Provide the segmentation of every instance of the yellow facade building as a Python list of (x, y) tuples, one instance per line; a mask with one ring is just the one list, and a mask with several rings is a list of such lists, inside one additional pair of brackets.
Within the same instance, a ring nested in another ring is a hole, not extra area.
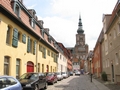
[(27, 10), (25, 6), (24, 6), (21, 1), (23, 0), (1, 0), (0, 3), (0, 75), (10, 75), (16, 77), (18, 77), (24, 73), (29, 72), (55, 72), (57, 68), (57, 61), (58, 51), (57, 51), (55, 42), (56, 42), (53, 37), (49, 34), (49, 29), (43, 27), (43, 21), (37, 19), (37, 16), (35, 16), (35, 10), (31, 9), (32, 10)]

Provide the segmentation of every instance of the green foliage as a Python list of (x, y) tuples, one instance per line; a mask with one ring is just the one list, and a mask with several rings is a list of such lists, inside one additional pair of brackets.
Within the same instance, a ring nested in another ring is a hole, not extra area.
[(107, 76), (106, 72), (102, 72), (102, 74), (101, 75), (103, 80), (106, 81), (107, 81)]

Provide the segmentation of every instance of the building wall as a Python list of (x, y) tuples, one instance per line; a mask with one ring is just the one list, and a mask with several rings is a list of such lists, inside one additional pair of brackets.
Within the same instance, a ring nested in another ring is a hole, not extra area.
[[(108, 80), (110, 80), (111, 82), (120, 83), (120, 42), (119, 44), (120, 40), (120, 31), (119, 24), (120, 26), (120, 21), (119, 17), (120, 13), (118, 13), (119, 8), (120, 10), (119, 5), (120, 5), (119, 2), (116, 4), (116, 6), (113, 11), (110, 20), (109, 18), (109, 23), (107, 27), (103, 29), (106, 29), (104, 40), (102, 44), (102, 49), (103, 55), (102, 53), (103, 72), (104, 70), (107, 74), (108, 78)], [(107, 19), (107, 16), (106, 17)]]
[(100, 49), (101, 46), (99, 42), (96, 44), (96, 48), (95, 46), (94, 51), (93, 64), (93, 73), (97, 76), (95, 77), (100, 77), (101, 75), (101, 60), (100, 62), (101, 58), (101, 50), (100, 52), (101, 48)]
[(72, 62), (69, 58), (67, 61), (67, 63), (68, 71), (72, 71)]
[(58, 67), (57, 71), (60, 72), (66, 72), (67, 65), (67, 61), (68, 60), (64, 59), (65, 58), (64, 55), (63, 56), (60, 52), (59, 54), (58, 61)]
[[(15, 20), (11, 20), (11, 18), (6, 17), (1, 11), (0, 14), (0, 20), (1, 18), (0, 27), (0, 47), (0, 58), (1, 62), (0, 69), (0, 75), (4, 75), (4, 58), (5, 56), (10, 57), (9, 68), (9, 72), (8, 74), (12, 76), (16, 77), (16, 59), (19, 59), (20, 61), (20, 75), (27, 72), (27, 65), (28, 61), (32, 62), (34, 66), (33, 65), (34, 71), (34, 72), (38, 72), (38, 71), (42, 72), (46, 72), (47, 70), (51, 72), (55, 72), (57, 69), (57, 64), (55, 60), (57, 59), (54, 57), (58, 55), (57, 51), (54, 47), (53, 45), (43, 43), (44, 38), (40, 36), (43, 36), (40, 33), (40, 27), (36, 24), (34, 30), (30, 25), (29, 21), (29, 17), (21, 8), (20, 14), (21, 22), (28, 26), (25, 27), (29, 27), (29, 30), (30, 28), (32, 32), (33, 30), (33, 35), (31, 34), (28, 32), (16, 22), (13, 21)], [(13, 47), (12, 44), (13, 34), (14, 28), (16, 28), (20, 34), (20, 40), (18, 40), (18, 45), (17, 47)], [(8, 12), (10, 12), (14, 15), (13, 16), (19, 19), (13, 11), (12, 7), (11, 9), (11, 4), (10, 0), (1, 0), (0, 3), (1, 4), (7, 9), (8, 9)], [(32, 48), (31, 46), (32, 51), (28, 53), (27, 51), (28, 39), (28, 35), (32, 41)], [(10, 44), (6, 44), (6, 40), (7, 34), (8, 26), (10, 26), (10, 30), (11, 30), (9, 38), (10, 42)], [(43, 58), (43, 53), (44, 52), (40, 51), (40, 45), (46, 49), (46, 52), (44, 53), (46, 56), (46, 58)], [(25, 34), (26, 36), (26, 43), (23, 43), (22, 40), (22, 34)], [(33, 43), (34, 39), (36, 41), (35, 54), (33, 54), (33, 47), (34, 47)], [(42, 38), (43, 39), (42, 41), (37, 39), (36, 40), (36, 36)], [(50, 55), (47, 54), (47, 50), (51, 51), (50, 52)], [(46, 36), (47, 37), (45, 33), (45, 40), (46, 38), (47, 40)], [(50, 47), (54, 48), (54, 50), (50, 48)], [(39, 62), (39, 66), (38, 68), (38, 64)], [(53, 52), (53, 56), (52, 54)], [(43, 68), (42, 66), (43, 64)], [(38, 69), (39, 67), (39, 71)]]

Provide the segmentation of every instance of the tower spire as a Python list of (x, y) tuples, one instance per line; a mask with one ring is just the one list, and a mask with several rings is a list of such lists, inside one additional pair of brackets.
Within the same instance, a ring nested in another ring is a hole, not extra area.
[(84, 33), (84, 30), (82, 28), (81, 15), (79, 13), (79, 20), (77, 33), (79, 34), (80, 33)]

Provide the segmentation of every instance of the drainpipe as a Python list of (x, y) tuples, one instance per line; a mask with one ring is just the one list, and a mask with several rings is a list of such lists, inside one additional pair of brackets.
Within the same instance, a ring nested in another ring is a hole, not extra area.
[(37, 52), (38, 48), (38, 41), (36, 41), (36, 72), (38, 72), (38, 58), (37, 60), (38, 54), (38, 50)]

